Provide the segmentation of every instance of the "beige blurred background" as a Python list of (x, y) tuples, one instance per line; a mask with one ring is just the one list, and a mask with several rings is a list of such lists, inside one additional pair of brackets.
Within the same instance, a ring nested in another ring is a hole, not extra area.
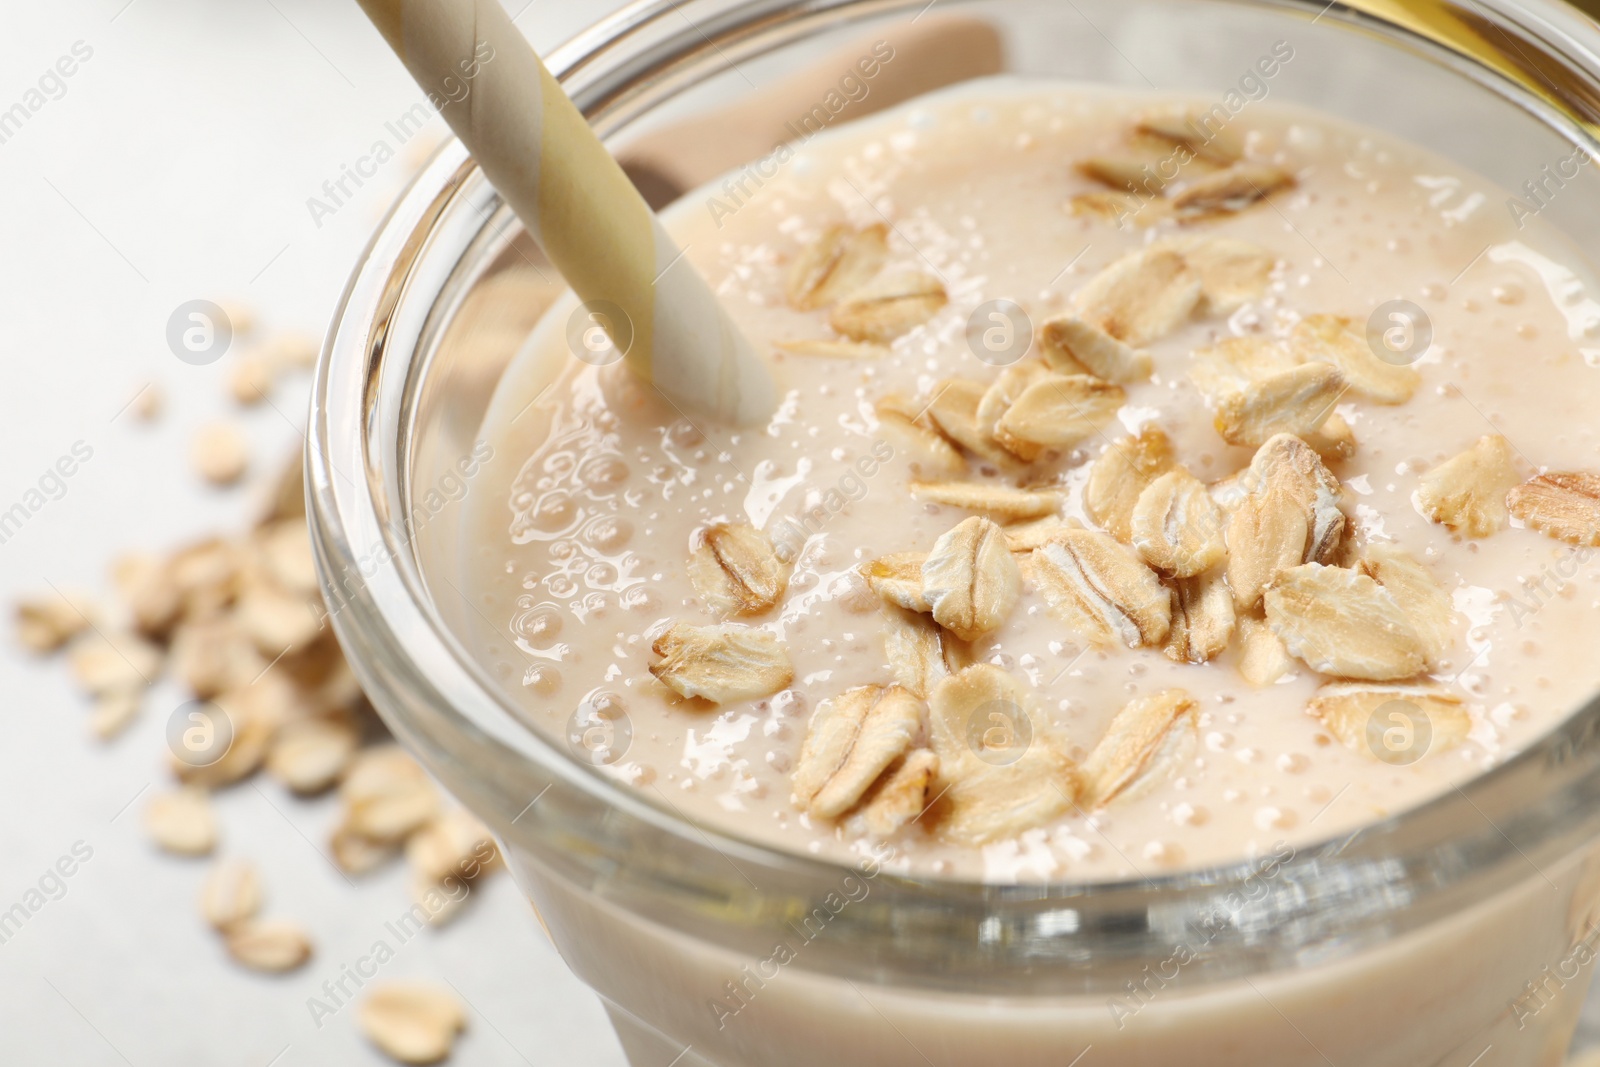
[[(301, 441), (310, 376), (287, 376), (264, 404), (241, 410), (227, 396), (230, 365), (250, 348), (241, 342), (209, 367), (177, 360), (164, 339), (173, 308), (198, 297), (250, 307), (267, 336), (288, 330), (320, 337), (357, 257), (414, 166), (446, 133), (437, 115), (331, 216), (314, 219), (309, 204), (421, 98), (352, 0), (63, 0), (44, 4), (8, 3), (0, 14), (0, 116), (70, 55), (72, 76), (44, 81), (44, 104), (0, 129), (0, 293), (5, 373), (0, 413), (0, 513), (19, 502), (75, 443), (93, 454), (23, 522), (0, 529), (0, 596), (6, 601), (53, 586), (105, 591), (107, 563), (126, 549), (166, 551), (214, 530), (242, 531), (259, 487)], [(195, 910), (207, 862), (161, 856), (146, 838), (141, 809), (168, 782), (163, 735), (168, 716), (188, 695), (168, 681), (149, 692), (140, 719), (111, 743), (90, 738), (87, 705), (60, 660), (41, 661), (14, 648), (8, 619), (0, 659), (0, 914), (13, 907), (74, 846), (93, 853), (20, 928), (0, 928), (0, 1064), (87, 1067), (354, 1067), (389, 1063), (362, 1039), (351, 1007), (315, 1025), (306, 1000), (365, 952), (409, 902), (403, 862), (347, 883), (321, 853), (337, 813), (335, 799), (298, 800), (263, 775), (217, 795), (222, 855), (253, 858), (266, 881), (267, 912), (304, 923), (317, 949), (307, 966), (275, 978), (234, 965)], [(624, 1062), (596, 999), (567, 972), (506, 875), (485, 881), (453, 924), (400, 945), (381, 977), (449, 981), (470, 1007), (453, 1063), (475, 1066), (567, 1064), (616, 1067)], [(252, 470), (238, 489), (207, 489), (189, 464), (189, 440), (199, 426), (220, 417), (235, 419), (251, 441)], [(618, 5), (607, 0), (512, 0), (519, 27), (546, 49)], [(162, 417), (145, 425), (125, 405), (149, 382), (166, 395)]]

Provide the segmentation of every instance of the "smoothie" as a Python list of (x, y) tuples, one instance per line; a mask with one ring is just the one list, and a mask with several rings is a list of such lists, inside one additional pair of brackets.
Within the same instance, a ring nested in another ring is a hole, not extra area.
[(1503, 760), (1581, 705), (1600, 685), (1592, 644), (1600, 511), (1600, 317), (1590, 265), (1556, 233), (1507, 215), (1504, 192), (1418, 149), (1314, 113), (1262, 104), (1224, 122), (1199, 102), (1038, 84), (989, 83), (927, 98), (773, 156), (756, 180), (728, 181), (683, 199), (664, 219), (774, 369), (785, 399), (767, 426), (723, 427), (683, 412), (631, 377), (588, 309), (560, 306), (527, 343), (482, 429), (496, 454), (474, 496), (464, 593), (475, 603), (484, 659), (533, 727), (672, 812), (778, 848), (850, 864), (892, 842), (894, 872), (986, 882), (1115, 880), (1260, 856), (1336, 836), (1426, 801)]

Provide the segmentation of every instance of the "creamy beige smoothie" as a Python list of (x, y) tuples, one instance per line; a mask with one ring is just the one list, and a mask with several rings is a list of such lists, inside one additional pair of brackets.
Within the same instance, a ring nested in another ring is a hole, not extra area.
[(495, 453), (475, 494), (465, 591), (477, 607), (482, 655), (534, 727), (670, 810), (782, 849), (846, 862), (893, 847), (892, 871), (993, 882), (1113, 880), (1255, 856), (1338, 835), (1420, 803), (1506, 759), (1583, 703), (1600, 681), (1594, 646), (1600, 464), (1600, 312), (1588, 263), (1534, 218), (1519, 230), (1495, 187), (1419, 150), (1310, 112), (1258, 104), (1224, 124), (1183, 100), (1004, 82), (942, 94), (810, 141), (676, 205), (666, 224), (773, 367), (785, 399), (768, 425), (728, 428), (672, 408), (630, 377), (592, 318), (567, 304), (546, 321), (503, 384), (483, 433)]
[[(664, 222), (774, 369), (785, 399), (769, 425), (728, 428), (671, 407), (631, 377), (602, 329), (607, 309), (559, 306), (529, 339), (490, 406), (457, 587), (472, 605), (472, 645), (533, 728), (667, 811), (782, 850), (919, 877), (1006, 883), (1116, 881), (1249, 858), (1269, 878), (1281, 858), (1424, 802), (1507, 760), (1595, 693), (1593, 544), (1600, 539), (1600, 308), (1585, 258), (1535, 217), (1514, 222), (1502, 191), (1430, 154), (1314, 113), (1256, 104), (1222, 122), (1199, 101), (997, 81), (938, 95), (791, 147), (677, 204)], [(608, 1001), (634, 1062), (720, 1065), (1065, 1063), (1397, 1067), (1553, 1067), (1560, 1064), (1593, 959), (1595, 872), (1576, 856), (1481, 904), (1378, 947), (1244, 980), (1205, 982), (1196, 967), (1115, 996), (961, 996), (840, 980), (788, 958), (751, 959), (642, 920), (532, 864), (521, 876), (572, 967)], [(1172, 959), (1209, 950), (1178, 930)]]

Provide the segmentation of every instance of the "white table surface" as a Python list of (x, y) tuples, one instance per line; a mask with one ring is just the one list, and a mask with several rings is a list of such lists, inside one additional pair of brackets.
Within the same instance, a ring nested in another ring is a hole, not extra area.
[[(55, 0), (5, 4), (0, 17), (0, 112), (12, 106), (78, 41), (93, 55), (0, 149), (0, 313), (4, 375), (0, 394), (0, 512), (11, 506), (78, 440), (94, 455), (0, 550), (0, 601), (52, 585), (104, 589), (105, 565), (118, 550), (169, 548), (211, 530), (243, 527), (250, 491), (206, 491), (187, 466), (187, 439), (201, 422), (234, 412), (223, 388), (236, 348), (213, 366), (187, 366), (166, 348), (166, 319), (190, 298), (233, 299), (254, 306), (267, 327), (320, 334), (368, 234), (408, 177), (405, 151), (319, 229), (305, 203), (421, 97), (350, 0)], [(299, 802), (265, 779), (221, 793), (222, 853), (252, 857), (264, 871), (270, 914), (298, 919), (312, 930), (318, 953), (307, 967), (282, 978), (253, 975), (230, 963), (194, 907), (206, 863), (158, 856), (142, 832), (141, 805), (165, 781), (163, 721), (185, 697), (170, 683), (153, 690), (140, 722), (108, 746), (89, 739), (86, 706), (60, 662), (39, 662), (13, 648), (8, 618), (0, 648), (0, 913), (11, 907), (79, 840), (94, 854), (0, 951), (0, 1065), (86, 1067), (295, 1067), (388, 1063), (361, 1039), (350, 1008), (315, 1026), (306, 999), (368, 949), (408, 904), (402, 864), (347, 885), (318, 852), (335, 816), (332, 801)], [(381, 976), (450, 981), (472, 1007), (454, 1062), (463, 1065), (622, 1065), (623, 1058), (596, 999), (565, 969), (508, 877), (497, 875), (452, 926), (403, 945)], [(309, 382), (301, 376), (241, 418), (265, 470), (277, 466), (300, 437)], [(532, 0), (517, 22), (538, 45), (555, 44), (615, 5), (608, 0)], [(118, 412), (144, 381), (159, 382), (169, 400), (163, 420), (150, 427)], [(443, 120), (431, 117), (427, 140), (442, 137)]]
[[(22, 498), (45, 470), (81, 440), (94, 456), (0, 548), (0, 601), (53, 585), (104, 589), (105, 566), (119, 550), (170, 548), (209, 530), (241, 527), (250, 492), (204, 490), (186, 465), (187, 439), (200, 423), (233, 412), (223, 390), (232, 355), (206, 368), (180, 363), (164, 342), (168, 315), (191, 298), (230, 299), (253, 306), (268, 329), (320, 334), (365, 239), (410, 173), (405, 149), (332, 217), (316, 224), (305, 202), (385, 134), (384, 127), (420, 97), (350, 0), (61, 0), (8, 4), (0, 19), (0, 113), (11, 107), (79, 41), (93, 56), (0, 147), (0, 307), (4, 378), (0, 388), (0, 513)], [(89, 739), (86, 708), (61, 663), (37, 661), (0, 640), (0, 913), (10, 908), (79, 841), (94, 854), (0, 949), (0, 1064), (132, 1067), (361, 1065), (387, 1063), (360, 1038), (349, 1008), (316, 1026), (306, 999), (368, 949), (408, 904), (400, 866), (347, 884), (317, 850), (335, 819), (332, 801), (297, 801), (263, 780), (221, 794), (222, 852), (254, 858), (266, 876), (269, 914), (299, 919), (313, 931), (318, 954), (304, 970), (276, 979), (232, 966), (194, 909), (205, 863), (158, 856), (140, 828), (141, 804), (166, 781), (162, 734), (166, 717), (185, 697), (169, 683), (152, 692), (141, 721), (110, 745)], [(621, 1066), (623, 1058), (596, 999), (566, 970), (504, 875), (490, 881), (453, 925), (402, 945), (381, 976), (450, 982), (472, 1008), (454, 1064)], [(242, 418), (265, 474), (299, 441), (307, 382), (298, 378)], [(530, 0), (517, 23), (541, 48), (562, 40), (615, 5), (614, 0)], [(120, 412), (144, 382), (158, 382), (168, 398), (162, 421), (149, 427)], [(1600, 1016), (1591, 1002), (1585, 1032), (1600, 1037)], [(443, 121), (432, 117), (422, 141), (443, 136)]]

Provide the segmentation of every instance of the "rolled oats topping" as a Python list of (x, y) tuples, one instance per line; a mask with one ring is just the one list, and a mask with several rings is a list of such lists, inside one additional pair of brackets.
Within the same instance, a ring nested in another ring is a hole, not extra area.
[(967, 666), (971, 660), (970, 648), (927, 615), (886, 604), (883, 609), (885, 618), (884, 644), (887, 660), (896, 682), (923, 700), (939, 681)]
[(1189, 370), (1189, 377), (1205, 397), (1215, 405), (1227, 397), (1244, 391), (1255, 385), (1295, 369), (1300, 363), (1286, 345), (1270, 337), (1252, 336), (1230, 337), (1194, 352)]
[(800, 310), (814, 310), (830, 306), (862, 287), (879, 273), (888, 258), (888, 226), (880, 223), (858, 230), (842, 224), (830, 226), (796, 258), (790, 272), (787, 293), (789, 304)]
[(1519, 481), (1509, 443), (1500, 435), (1485, 435), (1470, 448), (1425, 472), (1420, 478), (1416, 497), (1419, 508), (1431, 520), (1471, 538), (1488, 538), (1506, 527), (1508, 520), (1507, 496)]
[(1390, 363), (1379, 359), (1363, 334), (1359, 333), (1351, 319), (1318, 313), (1304, 319), (1294, 328), (1289, 343), (1300, 359), (1327, 363), (1339, 368), (1353, 393), (1383, 404), (1401, 404), (1410, 399), (1420, 385), (1421, 375), (1414, 367)]
[(1201, 279), (1180, 253), (1168, 248), (1153, 248), (1132, 252), (1110, 264), (1077, 291), (1072, 302), (1079, 318), (1125, 344), (1138, 348), (1167, 336), (1189, 319), (1199, 305), (1203, 292)]
[(1266, 294), (1279, 258), (1267, 248), (1231, 238), (1213, 237), (1186, 245), (1181, 250), (1186, 262), (1201, 278), (1205, 312), (1216, 315), (1226, 315)]
[(1142, 492), (1132, 515), (1131, 529), (1133, 546), (1145, 562), (1158, 571), (1179, 578), (1191, 577), (1204, 573), (1222, 561), (1226, 552), (1223, 515), (1211, 498), (1206, 486), (1185, 470), (1180, 468), (1161, 475)]
[(1301, 437), (1317, 432), (1327, 422), (1348, 386), (1338, 368), (1322, 363), (1305, 363), (1275, 375), (1255, 381), (1242, 389), (1225, 395), (1217, 404), (1215, 426), (1222, 438), (1231, 444), (1256, 448), (1279, 433)]
[(1196, 748), (1195, 699), (1182, 689), (1170, 689), (1134, 700), (1121, 709), (1080, 769), (1084, 783), (1083, 801), (1087, 807), (1103, 807), (1124, 794), (1134, 795), (1140, 787), (1177, 773)]
[[(1600, 388), (1560, 291), (1534, 253), (1590, 279), (1539, 219), (1488, 255), (1487, 216), (1455, 210), (1486, 184), (1416, 186), (1415, 175), (1458, 175), (1423, 153), (1264, 101), (1237, 115), (1066, 89), (934, 100), (808, 141), (806, 166), (785, 167), (735, 214), (667, 216), (783, 386), (781, 411), (760, 426), (697, 425), (655, 406), (624, 373), (551, 354), (563, 377), (537, 404), (549, 434), (500, 424), (512, 477), (468, 498), (470, 532), (494, 550), (470, 572), (490, 625), (524, 638), (528, 613), (560, 616), (560, 627), (485, 653), (530, 722), (570, 744), (563, 717), (603, 693), (632, 731), (625, 752), (595, 773), (671, 799), (693, 820), (830, 862), (855, 863), (892, 838), (896, 875), (992, 883), (1116, 880), (1236, 862), (1245, 842), (1301, 844), (1350, 833), (1515, 754), (1600, 684), (1600, 666), (1573, 655), (1600, 587), (1585, 554), (1539, 533), (1585, 544), (1593, 524)], [(158, 596), (135, 631), (164, 647), (163, 625), (182, 637), (183, 663), (231, 698), (282, 635), (233, 617), (260, 567), (246, 559), (199, 559), (185, 600), (226, 606), (227, 626), (206, 631), (211, 611), (164, 624)], [(401, 846), (344, 831), (335, 847), (340, 863), (371, 864)], [(288, 713), (266, 751), (270, 771), (303, 732)], [(303, 781), (349, 780), (333, 761)], [(593, 539), (627, 518), (632, 540)]]
[(1276, 193), (1296, 186), (1295, 176), (1279, 167), (1266, 164), (1239, 162), (1225, 169), (1187, 181), (1171, 195), (1171, 199), (1180, 220), (1206, 221), (1222, 214), (1241, 212)]
[(1335, 561), (1344, 537), (1346, 519), (1340, 507), (1341, 487), (1308, 444), (1290, 435), (1278, 435), (1261, 446), (1242, 478), (1247, 493), (1229, 516), (1226, 538), (1228, 581), (1240, 610), (1255, 610), (1267, 588), (1285, 571), (1304, 563), (1325, 563)]
[(1041, 331), (1041, 340), (1050, 363), (1061, 373), (1073, 373), (1074, 365), (1084, 368), (1092, 375), (1113, 383), (1134, 383), (1149, 380), (1153, 370), (1153, 361), (1150, 354), (1128, 345), (1100, 329), (1078, 318), (1069, 315), (1056, 318), (1045, 323)]
[(1171, 594), (1155, 573), (1128, 550), (1104, 534), (1083, 530), (1070, 530), (1033, 551), (1032, 580), (1054, 612), (1083, 638), (1098, 644), (1121, 644), (1131, 648), (1163, 643), (1171, 626)]
[(732, 624), (702, 627), (676, 622), (654, 641), (653, 650), (661, 658), (650, 666), (650, 673), (680, 696), (701, 698), (719, 704), (768, 696), (789, 685), (794, 673), (784, 648), (773, 633)]
[(1126, 393), (1121, 387), (1091, 376), (1049, 374), (1030, 384), (995, 423), (995, 439), (1015, 453), (1015, 441), (1041, 449), (1071, 447), (1095, 433), (1112, 420), (1126, 401)]
[(1020, 573), (1000, 526), (976, 515), (959, 524), (936, 541), (922, 565), (922, 588), (934, 620), (957, 636), (969, 641), (998, 629), (1016, 603), (1021, 585)]
[(869, 588), (880, 595), (888, 603), (913, 612), (930, 612), (931, 606), (924, 592), (922, 569), (928, 553), (904, 552), (889, 555), (862, 565), (861, 572)]
[(948, 302), (944, 284), (937, 278), (922, 271), (886, 275), (855, 289), (842, 301), (834, 305), (828, 323), (839, 333), (853, 341), (886, 344), (924, 324), (941, 310)]
[(939, 431), (957, 445), (981, 459), (1003, 466), (1012, 464), (1016, 457), (996, 440), (990, 427), (979, 418), (979, 410), (988, 389), (978, 382), (955, 378), (940, 382), (925, 406), (926, 413)]
[(1386, 685), (1366, 683), (1336, 683), (1321, 687), (1306, 709), (1326, 726), (1348, 748), (1383, 761), (1407, 765), (1431, 753), (1447, 751), (1465, 741), (1471, 729), (1471, 719), (1459, 695), (1435, 685)]
[(958, 841), (979, 844), (1008, 837), (1047, 823), (1073, 807), (1082, 787), (1078, 768), (1056, 739), (1035, 722), (1039, 717), (1026, 691), (1000, 668), (979, 663), (939, 683), (930, 696), (929, 705), (934, 750), (939, 759), (939, 798), (931, 809), (941, 832)]
[(993, 441), (1024, 462), (1036, 460), (1046, 450), (1042, 445), (998, 433), (998, 423), (1029, 387), (1050, 374), (1050, 367), (1044, 360), (1025, 360), (1004, 369), (982, 395), (975, 413), (979, 430), (988, 439)]
[(929, 748), (917, 748), (907, 753), (888, 768), (864, 796), (859, 806), (859, 813), (866, 828), (870, 833), (883, 837), (890, 836), (924, 814), (928, 807), (940, 772), (940, 763), (937, 755)]
[(691, 580), (708, 609), (719, 615), (759, 615), (774, 607), (782, 597), (787, 587), (787, 565), (779, 559), (771, 540), (765, 533), (745, 524), (717, 523), (704, 532), (699, 544), (690, 554), (688, 570)]
[(801, 808), (820, 818), (835, 819), (851, 809), (890, 765), (906, 753), (924, 732), (925, 707), (922, 701), (900, 686), (881, 687), (871, 686), (850, 690), (822, 704), (812, 718), (793, 778), (794, 793)]
[(1211, 116), (1185, 110), (1154, 112), (1141, 116), (1134, 127), (1136, 134), (1156, 141), (1169, 148), (1181, 148), (1191, 157), (1213, 166), (1227, 167), (1241, 160), (1245, 150), (1235, 131), (1217, 124)]
[(966, 461), (953, 443), (940, 432), (913, 417), (880, 403), (878, 409), (879, 431), (887, 437), (897, 452), (904, 454), (917, 475), (930, 479), (958, 476), (966, 472)]
[(1054, 514), (1060, 506), (1060, 495), (1051, 489), (1022, 489), (989, 483), (965, 482), (912, 482), (909, 488), (913, 496), (921, 500), (980, 513), (1003, 523), (1036, 519)]
[(1283, 642), (1264, 619), (1246, 616), (1238, 620), (1239, 650), (1237, 666), (1240, 675), (1253, 687), (1262, 688), (1274, 685), (1295, 669), (1295, 664)]
[(1091, 466), (1083, 494), (1084, 508), (1089, 517), (1119, 541), (1131, 544), (1133, 514), (1138, 501), (1145, 489), (1158, 478), (1175, 467), (1176, 461), (1171, 441), (1158, 427), (1145, 426), (1137, 435), (1112, 441)]
[(1425, 565), (1404, 551), (1389, 545), (1375, 544), (1367, 548), (1356, 569), (1377, 581), (1396, 601), (1418, 635), (1429, 669), (1438, 669), (1457, 640), (1457, 615), (1450, 597)]
[(1311, 562), (1284, 572), (1273, 582), (1264, 599), (1268, 624), (1290, 653), (1320, 673), (1335, 677), (1386, 682), (1417, 676), (1427, 665), (1426, 645), (1393, 593), (1365, 574)]
[(1511, 489), (1506, 497), (1506, 505), (1510, 513), (1529, 527), (1558, 540), (1581, 546), (1600, 546), (1600, 475), (1583, 472), (1558, 472), (1541, 475)]
[(1205, 575), (1178, 579), (1173, 584), (1171, 624), (1164, 652), (1174, 662), (1199, 664), (1208, 662), (1226, 650), (1235, 630), (1236, 614), (1233, 598), (1220, 570)]

